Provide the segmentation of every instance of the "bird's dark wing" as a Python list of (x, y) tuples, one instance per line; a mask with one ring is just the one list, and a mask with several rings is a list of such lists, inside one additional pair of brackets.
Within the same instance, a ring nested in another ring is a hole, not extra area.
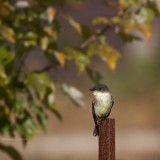
[(95, 136), (99, 135), (99, 131), (98, 118), (95, 113), (94, 104), (94, 102), (92, 102), (92, 113), (95, 125), (94, 131), (93, 132), (93, 136)]
[(97, 121), (96, 120), (97, 118), (95, 114), (94, 106), (94, 102), (92, 102), (92, 114), (94, 121), (95, 125), (97, 125)]
[(114, 100), (112, 98), (112, 108), (114, 104)]
[(107, 116), (107, 118), (108, 118), (111, 112), (111, 110), (114, 104), (114, 100), (112, 98), (112, 105), (110, 109), (110, 111)]

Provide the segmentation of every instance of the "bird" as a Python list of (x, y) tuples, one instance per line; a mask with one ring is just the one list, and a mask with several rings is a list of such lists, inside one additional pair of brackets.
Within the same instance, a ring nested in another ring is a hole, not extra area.
[(92, 106), (92, 113), (95, 125), (94, 131), (93, 132), (93, 136), (98, 136), (99, 134), (99, 124), (102, 119), (107, 119), (109, 116), (111, 112), (112, 106), (113, 108), (114, 102), (113, 97), (107, 85), (103, 84), (97, 84), (92, 88), (88, 90), (92, 91), (93, 95)]

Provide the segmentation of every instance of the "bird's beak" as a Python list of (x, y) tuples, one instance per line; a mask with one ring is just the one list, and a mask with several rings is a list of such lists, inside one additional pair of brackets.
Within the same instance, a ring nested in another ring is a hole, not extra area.
[(88, 90), (93, 91), (95, 90), (92, 88)]

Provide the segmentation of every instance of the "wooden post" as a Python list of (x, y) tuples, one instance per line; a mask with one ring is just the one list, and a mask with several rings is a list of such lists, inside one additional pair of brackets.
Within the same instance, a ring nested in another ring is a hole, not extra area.
[(115, 119), (107, 118), (109, 119), (101, 120), (101, 121), (99, 125), (99, 160), (115, 160)]

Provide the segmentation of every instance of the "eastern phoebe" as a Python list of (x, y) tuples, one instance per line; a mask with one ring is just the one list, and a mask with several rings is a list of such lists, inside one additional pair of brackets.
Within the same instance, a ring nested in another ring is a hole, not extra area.
[(99, 123), (101, 119), (109, 118), (108, 117), (111, 111), (112, 107), (114, 103), (112, 95), (107, 86), (103, 84), (99, 84), (95, 85), (93, 88), (89, 89), (93, 92), (92, 109), (92, 113), (95, 124), (95, 129), (94, 127), (93, 135), (95, 136), (99, 135)]

